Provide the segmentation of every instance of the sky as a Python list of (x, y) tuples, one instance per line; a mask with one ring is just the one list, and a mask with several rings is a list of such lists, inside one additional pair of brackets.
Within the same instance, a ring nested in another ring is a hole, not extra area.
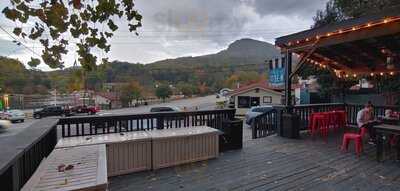
[[(115, 22), (121, 26), (110, 41), (111, 51), (107, 53), (94, 49), (95, 54), (102, 57), (107, 57), (111, 60), (127, 61), (133, 63), (141, 63), (145, 64), (164, 59), (186, 56), (196, 56), (215, 53), (226, 48), (233, 41), (244, 38), (252, 38), (274, 44), (275, 38), (307, 29), (313, 24), (313, 17), (318, 9), (323, 9), (327, 0), (136, 0), (136, 9), (143, 15), (142, 26), (138, 31), (139, 37), (129, 32), (123, 20)], [(35, 42), (17, 37), (24, 45), (31, 48), (33, 52), (21, 46), (16, 46), (9, 35), (0, 30), (0, 55), (16, 58), (25, 63), (29, 61), (31, 57), (37, 58), (42, 49), (39, 42)], [(74, 45), (68, 47), (69, 53), (63, 57), (66, 67), (72, 66), (77, 57)], [(1, 14), (0, 19), (0, 25), (11, 33), (16, 24), (9, 21)], [(7, 0), (1, 0), (0, 5), (1, 10), (10, 5)], [(51, 70), (44, 64), (40, 64), (37, 69), (46, 70)], [(29, 23), (23, 27), (30, 27)]]

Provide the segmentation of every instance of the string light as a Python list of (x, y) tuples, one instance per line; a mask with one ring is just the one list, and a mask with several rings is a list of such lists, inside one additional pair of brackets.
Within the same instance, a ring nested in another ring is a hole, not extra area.
[(391, 74), (393, 77), (394, 73), (395, 72), (390, 72), (390, 76)]
[(357, 74), (353, 74), (353, 77), (356, 78), (357, 76)]
[(370, 73), (370, 76), (373, 77), (374, 75), (374, 73)]
[[(370, 27), (382, 24), (387, 24), (387, 23), (395, 21), (400, 20), (400, 17), (396, 17), (394, 18), (388, 18), (382, 19), (382, 20), (377, 22), (369, 23), (362, 25), (352, 27), (348, 29), (339, 29), (339, 30), (327, 33), (326, 34), (321, 36), (322, 35), (316, 35), (315, 39), (316, 38), (318, 40), (322, 37), (327, 37), (331, 36), (335, 34), (341, 34), (345, 32), (354, 31), (362, 29), (368, 27)], [(308, 37), (304, 40), (307, 42), (311, 39)], [(294, 44), (291, 42), (288, 43), (289, 47), (290, 46)], [(299, 40), (295, 42), (298, 44), (300, 44), (301, 41)]]
[(383, 76), (384, 74), (385, 73), (381, 72), (380, 75)]

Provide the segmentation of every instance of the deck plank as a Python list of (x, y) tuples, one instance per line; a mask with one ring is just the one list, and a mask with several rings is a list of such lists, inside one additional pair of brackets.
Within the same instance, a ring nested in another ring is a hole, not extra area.
[(391, 160), (378, 164), (375, 159), (375, 147), (365, 143), (365, 150), (361, 157), (355, 156), (354, 146), (350, 145), (348, 152), (344, 153), (340, 151), (341, 136), (339, 132), (337, 135), (330, 136), (327, 143), (318, 138), (314, 140), (302, 133), (302, 139), (298, 140), (285, 139), (275, 136), (253, 140), (245, 139), (243, 150), (224, 152), (216, 159), (168, 168), (115, 177), (110, 179), (110, 191), (125, 190), (231, 190), (358, 190), (400, 190), (400, 164)]

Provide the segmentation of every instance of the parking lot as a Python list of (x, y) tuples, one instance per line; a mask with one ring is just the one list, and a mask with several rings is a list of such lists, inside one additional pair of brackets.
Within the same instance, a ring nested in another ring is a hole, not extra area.
[[(202, 110), (215, 109), (217, 101), (222, 101), (226, 98), (218, 98), (214, 95), (209, 96), (201, 97), (171, 101), (171, 102), (139, 107), (133, 108), (126, 108), (110, 110), (106, 110), (100, 111), (97, 115), (123, 114), (136, 114), (145, 113), (149, 112), (151, 107), (168, 106), (180, 107), (182, 110), (185, 106), (186, 110)], [(26, 128), (33, 124), (37, 119), (26, 118), (24, 123), (13, 123), (9, 129), (0, 133), (0, 138), (3, 137), (15, 135), (25, 128)], [(34, 112), (31, 110), (27, 110), (24, 112)]]

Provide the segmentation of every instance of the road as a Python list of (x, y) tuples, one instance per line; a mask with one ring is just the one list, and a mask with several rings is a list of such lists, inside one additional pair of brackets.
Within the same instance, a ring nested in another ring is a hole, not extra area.
[[(156, 104), (147, 106), (143, 106), (134, 108), (126, 108), (111, 110), (105, 110), (98, 113), (98, 115), (119, 114), (136, 114), (145, 113), (149, 112), (151, 107), (164, 106), (173, 106), (178, 107), (183, 109), (185, 106), (187, 110), (195, 110), (196, 106), (199, 110), (203, 110), (214, 109), (216, 106), (216, 102), (225, 100), (225, 98), (216, 98), (215, 94), (210, 96), (200, 97), (172, 101), (167, 103)], [(4, 132), (0, 133), (0, 138), (2, 137), (11, 136), (16, 134), (20, 132), (27, 127), (33, 124), (37, 120), (33, 119), (27, 119), (22, 123), (13, 123), (11, 127)]]
[(211, 96), (199, 97), (180, 100), (177, 100), (166, 103), (156, 104), (147, 106), (143, 106), (135, 108), (126, 108), (111, 110), (105, 110), (99, 113), (99, 115), (112, 114), (135, 114), (146, 113), (150, 111), (150, 108), (160, 106), (173, 106), (178, 107), (182, 109), (185, 107), (189, 110), (195, 110), (196, 106), (200, 110), (216, 109), (215, 108), (217, 100), (218, 101), (222, 101), (226, 99), (224, 98), (215, 98), (217, 97), (213, 95)]

